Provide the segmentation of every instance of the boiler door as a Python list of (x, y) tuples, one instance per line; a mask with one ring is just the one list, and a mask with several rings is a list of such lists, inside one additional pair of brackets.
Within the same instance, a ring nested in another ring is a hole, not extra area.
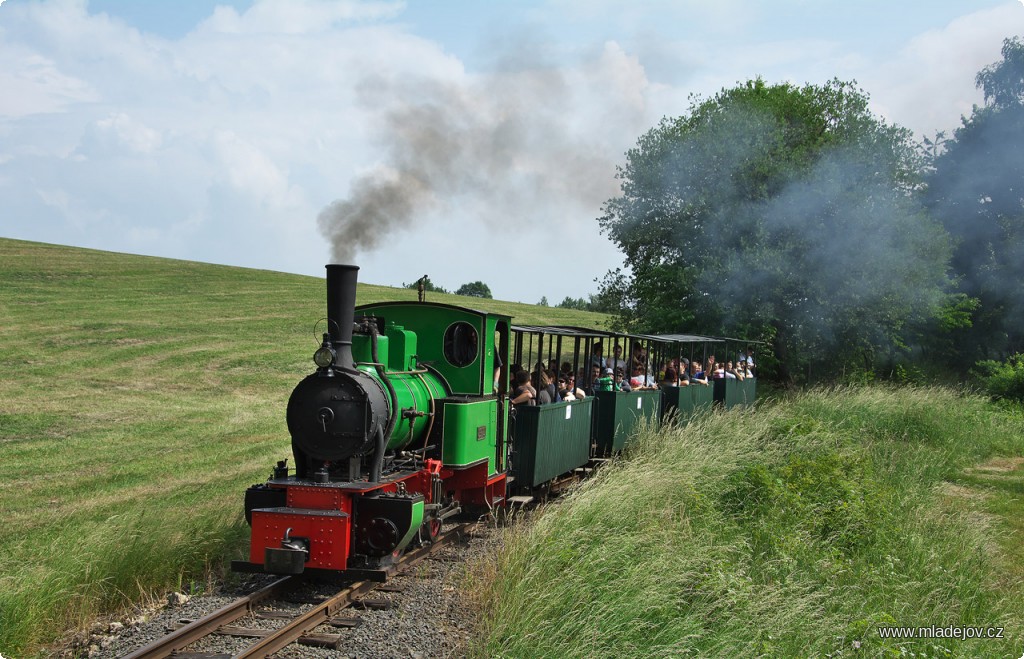
[(340, 460), (372, 450), (376, 426), (369, 398), (356, 379), (342, 373), (330, 378), (314, 374), (304, 379), (294, 390), (289, 401), (287, 412), (287, 420), (293, 443), (305, 454), (316, 459), (329, 460)]

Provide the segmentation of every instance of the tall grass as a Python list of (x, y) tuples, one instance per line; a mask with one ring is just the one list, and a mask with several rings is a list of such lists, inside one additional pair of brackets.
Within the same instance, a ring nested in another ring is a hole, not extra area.
[[(643, 432), (625, 459), (612, 463), (562, 502), (506, 534), (495, 562), (477, 567), (482, 634), (474, 652), (482, 656), (534, 657), (655, 656), (1019, 656), (1023, 633), (1021, 571), (1007, 579), (998, 538), (1007, 531), (974, 507), (948, 505), (939, 486), (946, 480), (959, 480), (965, 468), (996, 454), (1024, 455), (1023, 421), (992, 410), (983, 400), (945, 389), (874, 388), (816, 391), (759, 409), (756, 414), (717, 414), (683, 428)], [(884, 626), (972, 625), (1005, 627), (1005, 640), (881, 640), (876, 628)]]
[[(291, 455), (284, 413), (290, 389), (312, 369), (310, 358), (318, 343), (312, 328), (325, 314), (323, 279), (0, 239), (0, 520), (0, 654), (6, 657), (30, 657), (65, 630), (189, 582), (205, 583), (208, 574), (247, 551), (241, 499), (246, 486), (266, 478), (275, 461)], [(507, 313), (529, 323), (600, 325), (605, 319), (597, 314), (437, 294), (429, 299)], [(416, 291), (359, 284), (358, 302), (416, 299)]]

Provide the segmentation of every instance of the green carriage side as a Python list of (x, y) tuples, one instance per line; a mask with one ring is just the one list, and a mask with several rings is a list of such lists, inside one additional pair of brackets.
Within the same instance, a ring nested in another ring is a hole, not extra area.
[(636, 389), (628, 392), (616, 391), (601, 391), (596, 394), (598, 404), (594, 427), (595, 455), (605, 457), (619, 453), (626, 448), (636, 435), (640, 425), (660, 424), (663, 414), (665, 391), (659, 386), (663, 373), (659, 366), (673, 354), (672, 342), (652, 335), (606, 332), (607, 340), (613, 348), (621, 344), (625, 349), (622, 356), (627, 363), (626, 379), (631, 377), (629, 366), (634, 362), (635, 351), (639, 349), (643, 366), (640, 372), (642, 377), (650, 378), (660, 387), (656, 389)]
[(598, 413), (595, 423), (595, 435), (596, 455), (607, 456), (621, 452), (635, 435), (640, 424), (656, 424), (660, 422), (660, 414), (662, 395), (661, 390), (639, 390), (627, 392), (597, 392)]
[[(625, 447), (640, 423), (659, 423), (662, 407), (662, 393), (658, 390), (622, 392), (608, 390), (593, 392), (585, 400), (516, 409), (514, 431), (512, 467), (518, 490), (535, 487), (586, 464), (595, 456), (605, 456), (620, 452)], [(648, 352), (657, 341), (656, 337), (626, 334), (586, 328), (562, 326), (514, 326), (514, 360), (526, 365), (568, 361), (574, 373), (580, 373), (577, 388), (590, 389), (590, 369), (595, 346), (601, 345), (611, 356), (614, 347), (622, 348), (622, 356), (628, 358), (635, 345)]]
[[(513, 447), (510, 466), (516, 491), (525, 492), (554, 480), (588, 464), (592, 455), (593, 417), (597, 399), (589, 397), (582, 400), (567, 401), (537, 406), (519, 406), (515, 409), (512, 438)], [(531, 368), (539, 361), (546, 363), (567, 361), (574, 372), (581, 366), (594, 341), (602, 339), (605, 333), (577, 328), (515, 325), (514, 329), (513, 362)]]
[[(714, 401), (714, 386), (694, 383), (686, 386), (662, 386), (663, 395), (662, 404), (662, 417), (674, 416), (677, 422), (683, 423), (710, 410)], [(669, 358), (686, 359), (690, 362), (703, 362), (715, 344), (722, 343), (720, 339), (705, 336), (682, 334), (663, 334), (651, 336), (662, 346), (662, 356)]]

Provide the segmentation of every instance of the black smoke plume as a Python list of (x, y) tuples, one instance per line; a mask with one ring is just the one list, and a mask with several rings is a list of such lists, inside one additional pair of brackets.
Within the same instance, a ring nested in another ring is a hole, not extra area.
[(366, 78), (357, 89), (362, 104), (380, 117), (376, 135), (383, 152), (382, 164), (353, 182), (348, 195), (329, 204), (318, 216), (319, 229), (332, 245), (332, 258), (337, 262), (352, 262), (358, 253), (375, 249), (385, 237), (456, 203), (479, 211), (473, 219), (487, 222), (496, 228), (528, 225), (558, 218), (570, 204), (595, 212), (603, 201), (616, 192), (615, 163), (622, 148), (644, 123), (642, 93), (646, 80), (637, 61), (610, 45), (598, 56), (574, 69), (560, 70), (523, 56), (506, 56), (491, 74), (468, 76), (461, 82), (427, 78), (409, 79)]

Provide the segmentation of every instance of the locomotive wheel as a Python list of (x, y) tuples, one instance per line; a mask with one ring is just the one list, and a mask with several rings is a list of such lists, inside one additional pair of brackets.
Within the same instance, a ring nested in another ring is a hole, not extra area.
[(418, 541), (421, 546), (435, 542), (440, 533), (442, 526), (442, 521), (436, 518), (431, 518), (423, 523), (418, 530)]
[(440, 534), (442, 526), (442, 520), (435, 518), (431, 518), (426, 525), (428, 538), (432, 542), (436, 540)]

